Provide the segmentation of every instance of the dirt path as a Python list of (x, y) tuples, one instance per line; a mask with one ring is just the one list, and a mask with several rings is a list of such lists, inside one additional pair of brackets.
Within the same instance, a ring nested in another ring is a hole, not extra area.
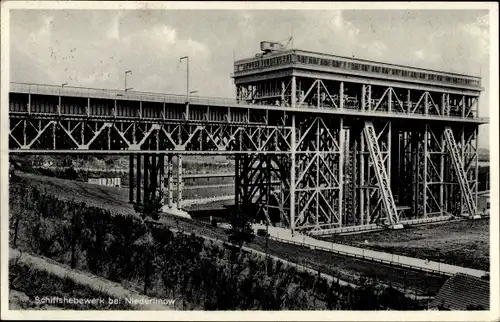
[(134, 292), (126, 289), (121, 285), (91, 274), (86, 272), (82, 272), (65, 267), (59, 263), (40, 257), (36, 257), (27, 253), (22, 253), (15, 249), (9, 249), (9, 258), (21, 263), (28, 265), (36, 270), (43, 271), (62, 279), (68, 278), (79, 285), (83, 285), (97, 292), (102, 292), (113, 298), (120, 299), (124, 301), (128, 300), (137, 301), (132, 303), (151, 303), (149, 304), (133, 304), (140, 310), (173, 310), (169, 306), (157, 304), (157, 300)]

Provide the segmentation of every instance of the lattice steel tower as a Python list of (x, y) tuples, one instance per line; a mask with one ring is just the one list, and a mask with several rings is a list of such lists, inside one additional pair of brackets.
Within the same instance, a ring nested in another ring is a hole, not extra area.
[(254, 206), (269, 220), (297, 229), (306, 229), (316, 233), (337, 232), (381, 226), (399, 228), (403, 222), (422, 222), (447, 219), (451, 216), (476, 217), (478, 160), (477, 147), (478, 126), (485, 121), (478, 118), (477, 112), (482, 80), (477, 77), (323, 54), (300, 50), (288, 50), (269, 42), (261, 42), (261, 52), (251, 58), (239, 60), (234, 63), (234, 78), (237, 99), (240, 104), (271, 106), (283, 110), (283, 117), (278, 123), (292, 127), (290, 153), (284, 156), (278, 155), (253, 154), (237, 157), (237, 204), (248, 211)]

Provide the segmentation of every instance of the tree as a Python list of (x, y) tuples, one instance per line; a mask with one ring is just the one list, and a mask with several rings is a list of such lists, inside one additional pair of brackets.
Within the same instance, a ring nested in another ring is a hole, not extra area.
[(78, 175), (77, 171), (72, 167), (74, 166), (71, 166), (65, 170), (64, 171), (63, 178), (66, 179), (75, 181), (78, 179)]
[(255, 236), (252, 228), (250, 219), (244, 212), (238, 211), (234, 211), (231, 217), (231, 228), (228, 232), (229, 236), (229, 241), (238, 245), (240, 250), (244, 242), (252, 242)]
[(150, 198), (144, 203), (138, 203), (134, 205), (134, 210), (139, 213), (142, 219), (144, 220), (148, 219), (159, 220), (159, 215), (163, 206), (163, 192), (161, 189), (157, 189), (157, 190), (150, 194)]
[(144, 275), (143, 292), (146, 296), (150, 285), (150, 277), (154, 274), (155, 268), (153, 264), (153, 260), (154, 256), (157, 252), (158, 246), (149, 230), (145, 235), (135, 241), (134, 244), (135, 248), (142, 253), (144, 262)]
[(152, 222), (147, 219), (151, 219), (155, 221), (159, 220), (159, 215), (163, 206), (163, 192), (160, 188), (149, 193), (149, 198), (143, 203), (138, 203), (134, 205), (134, 209), (141, 217), (147, 225), (147, 231), (143, 238), (138, 240), (137, 244), (143, 252), (144, 256), (144, 294), (147, 294), (150, 282), (150, 277), (153, 273), (154, 269), (153, 264), (153, 255), (155, 252), (157, 246), (152, 235)]

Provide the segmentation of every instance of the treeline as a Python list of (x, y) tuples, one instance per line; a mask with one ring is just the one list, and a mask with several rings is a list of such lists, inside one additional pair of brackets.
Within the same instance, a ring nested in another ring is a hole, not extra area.
[[(30, 163), (16, 162), (16, 166), (15, 169), (23, 172), (30, 173), (63, 179), (76, 181), (87, 182), (89, 178), (105, 178), (107, 177), (120, 178), (122, 185), (128, 186), (129, 176), (128, 172), (113, 172), (99, 171), (83, 169), (76, 169), (72, 166), (66, 167), (52, 167), (48, 168), (38, 167), (33, 167)], [(184, 174), (197, 173), (229, 173), (234, 172), (234, 169), (225, 165), (212, 164), (208, 163), (204, 164), (193, 164), (195, 163), (185, 165)], [(214, 184), (233, 183), (233, 178), (210, 178), (210, 180), (206, 179), (196, 179), (196, 183), (191, 184)]]
[(32, 253), (44, 256), (70, 266), (120, 283), (130, 289), (134, 289), (150, 297), (177, 298), (176, 309), (235, 310), (376, 310), (388, 308), (403, 310), (422, 309), (416, 303), (392, 288), (365, 285), (358, 289), (329, 282), (319, 274), (301, 272), (281, 262), (263, 258), (226, 243), (213, 243), (193, 234), (175, 232), (158, 224), (149, 224), (137, 216), (118, 214), (81, 203), (60, 200), (35, 188), (15, 187), (10, 192), (10, 246)]

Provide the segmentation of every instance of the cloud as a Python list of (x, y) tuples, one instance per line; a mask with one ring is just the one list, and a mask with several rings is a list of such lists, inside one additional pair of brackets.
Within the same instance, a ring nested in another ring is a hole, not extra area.
[[(183, 53), (196, 55), (205, 59), (209, 56), (210, 51), (207, 45), (203, 43), (190, 38), (184, 39), (179, 38), (176, 29), (166, 25), (156, 25), (149, 28), (146, 28), (124, 37), (123, 42), (136, 50), (143, 51), (141, 48), (149, 50), (153, 50), (153, 52), (169, 53), (177, 55)], [(174, 57), (177, 59), (180, 57)]]
[(42, 18), (42, 22), (39, 28), (38, 29), (31, 32), (28, 37), (28, 42), (31, 43), (46, 43), (50, 42), (51, 38), (51, 34), (53, 27), (54, 16), (43, 16)]
[[(132, 29), (125, 35), (126, 29), (121, 28), (121, 23), (126, 24), (127, 15), (120, 12), (100, 12), (72, 15), (67, 13), (36, 14), (31, 25), (22, 23), (13, 28), (12, 39), (28, 39), (22, 42), (13, 41), (11, 50), (12, 56), (11, 73), (12, 81), (59, 84), (67, 82), (72, 86), (81, 86), (111, 88), (123, 88), (123, 70), (130, 69), (134, 71), (130, 78), (131, 86), (139, 90), (182, 92), (185, 82), (176, 81), (186, 76), (178, 61), (181, 56), (189, 55), (193, 62), (192, 82), (196, 83), (195, 78), (201, 78), (200, 73), (210, 73), (210, 64), (206, 63), (210, 56), (210, 49), (206, 44), (191, 37), (179, 35), (178, 30), (167, 23), (149, 23), (143, 28)], [(76, 19), (75, 24), (87, 22), (87, 28), (71, 28), (71, 21)]]
[(120, 40), (120, 21), (122, 14), (121, 12), (116, 12), (107, 30), (106, 34), (108, 38), (116, 40)]
[(423, 60), (427, 57), (426, 56), (423, 49), (418, 50), (414, 51), (414, 56), (419, 59)]
[(475, 22), (463, 25), (460, 29), (473, 41), (472, 45), (474, 49), (473, 52), (472, 59), (479, 61), (483, 60), (489, 56), (489, 15), (478, 17)]
[(388, 47), (382, 42), (378, 40), (376, 40), (368, 44), (363, 43), (359, 46), (363, 49), (363, 52), (368, 56), (373, 59), (381, 60), (382, 56), (383, 58), (384, 56), (387, 51)]

